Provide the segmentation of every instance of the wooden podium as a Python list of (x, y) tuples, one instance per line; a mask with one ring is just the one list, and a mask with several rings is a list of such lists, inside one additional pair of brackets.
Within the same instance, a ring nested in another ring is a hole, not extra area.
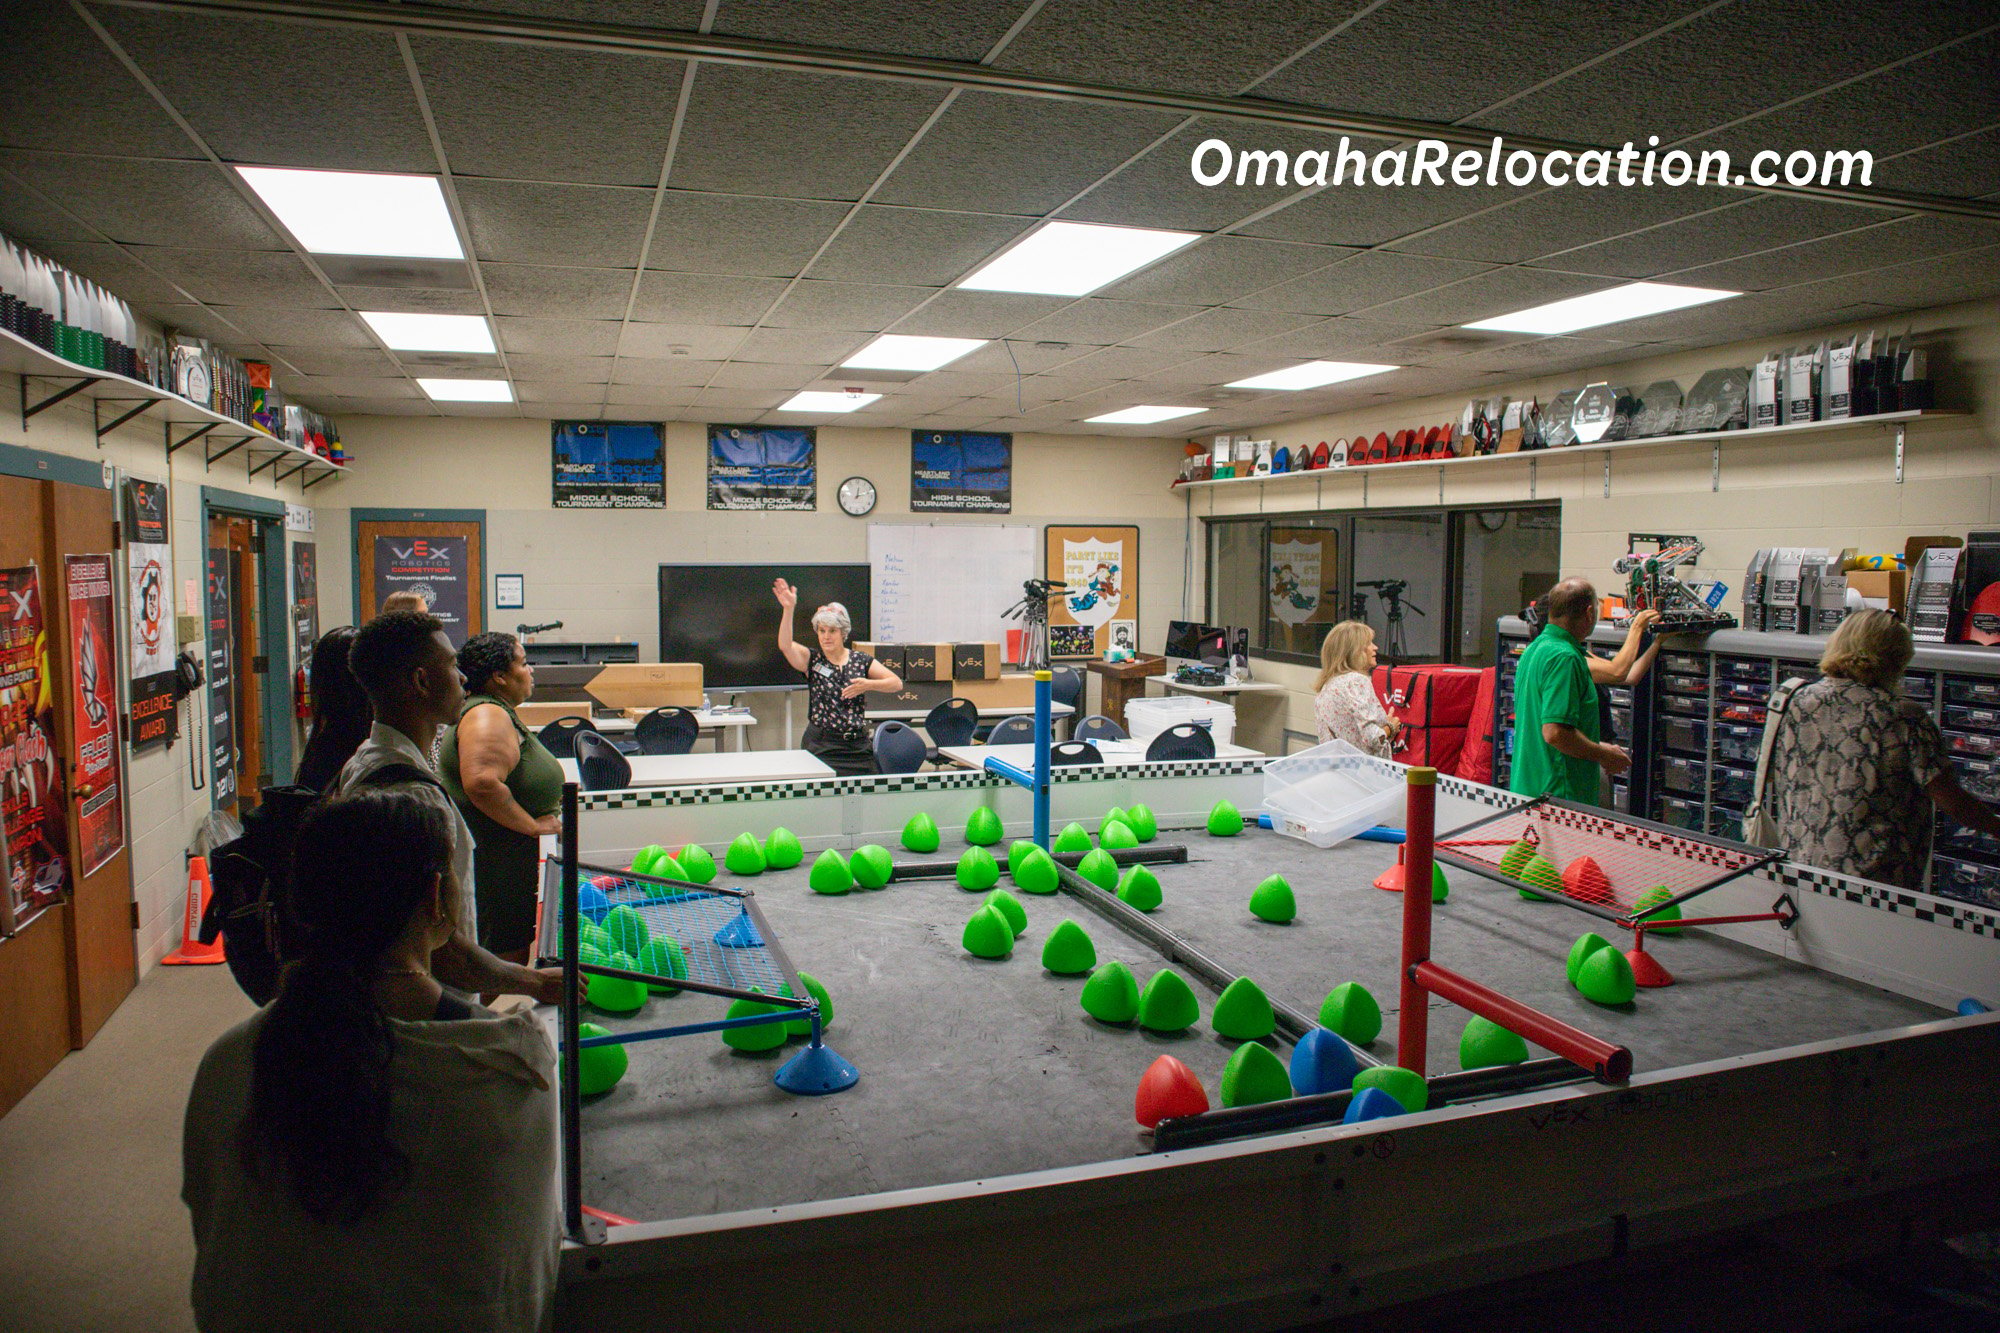
[(1162, 673), (1165, 669), (1165, 658), (1157, 656), (1140, 656), (1121, 662), (1089, 661), (1088, 671), (1101, 677), (1102, 713), (1129, 732), (1124, 713), (1126, 702), (1144, 695), (1148, 678)]

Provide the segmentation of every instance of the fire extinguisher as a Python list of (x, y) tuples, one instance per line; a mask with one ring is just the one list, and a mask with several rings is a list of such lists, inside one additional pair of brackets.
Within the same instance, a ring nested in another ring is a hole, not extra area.
[(293, 682), (294, 710), (295, 719), (300, 723), (309, 723), (311, 719), (311, 701), (306, 669), (302, 666), (295, 670)]

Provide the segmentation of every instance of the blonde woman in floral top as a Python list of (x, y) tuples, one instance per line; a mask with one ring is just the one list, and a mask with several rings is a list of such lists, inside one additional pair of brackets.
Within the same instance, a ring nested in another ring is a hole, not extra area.
[(1388, 715), (1374, 689), (1370, 674), (1376, 662), (1377, 652), (1373, 631), (1364, 621), (1350, 620), (1334, 625), (1325, 636), (1321, 651), (1322, 666), (1315, 685), (1314, 707), (1319, 742), (1341, 739), (1368, 753), (1387, 759), (1403, 724)]

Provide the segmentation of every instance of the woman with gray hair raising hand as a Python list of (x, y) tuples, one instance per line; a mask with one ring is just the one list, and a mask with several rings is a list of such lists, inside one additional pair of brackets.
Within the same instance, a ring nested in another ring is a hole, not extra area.
[(816, 641), (811, 649), (795, 640), (793, 621), (799, 592), (782, 577), (773, 582), (773, 592), (782, 609), (776, 640), (787, 662), (806, 676), (809, 691), (808, 720), (802, 746), (843, 776), (866, 775), (876, 772), (862, 696), (869, 692), (895, 693), (902, 688), (902, 679), (867, 654), (853, 650), (848, 643), (853, 623), (840, 602), (820, 606), (810, 620)]

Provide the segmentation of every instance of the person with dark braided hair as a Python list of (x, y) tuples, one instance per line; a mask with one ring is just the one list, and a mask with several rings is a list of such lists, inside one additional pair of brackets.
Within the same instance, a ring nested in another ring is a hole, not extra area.
[(552, 1307), (557, 1249), (555, 1055), (541, 1021), (525, 1010), (503, 1017), (450, 996), (429, 971), (433, 952), (458, 928), (449, 815), (437, 805), (386, 786), (329, 798), (309, 813), (297, 834), (292, 890), (305, 941), (271, 1004), (218, 1039), (200, 1063), (185, 1116), (183, 1197), (190, 1208), (197, 1249), (191, 1301), (202, 1330), (290, 1329), (524, 1333), (546, 1327)]

